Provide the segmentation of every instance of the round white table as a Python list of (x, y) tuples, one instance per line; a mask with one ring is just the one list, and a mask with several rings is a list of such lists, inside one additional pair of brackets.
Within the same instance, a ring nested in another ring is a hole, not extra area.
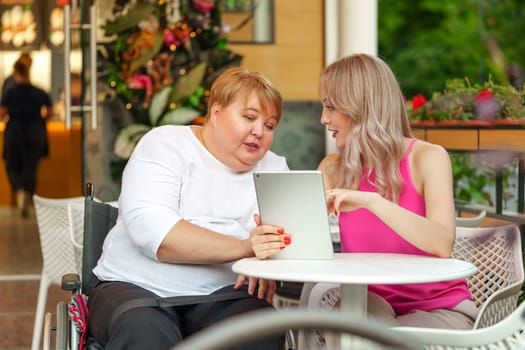
[(302, 282), (341, 283), (341, 294), (340, 311), (347, 312), (366, 317), (367, 309), (367, 288), (369, 284), (398, 284), (436, 282), (463, 278), (475, 273), (478, 269), (469, 262), (450, 258), (439, 258), (400, 254), (374, 253), (336, 253), (333, 260), (300, 260), (274, 259), (260, 260), (256, 258), (248, 258), (237, 261), (232, 265), (232, 270), (236, 273), (248, 276), (275, 280), (295, 282)]

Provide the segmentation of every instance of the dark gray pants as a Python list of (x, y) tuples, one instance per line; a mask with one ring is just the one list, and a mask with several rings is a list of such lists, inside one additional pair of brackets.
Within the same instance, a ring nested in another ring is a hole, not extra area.
[(4, 136), (4, 156), (6, 164), (6, 170), (12, 191), (23, 190), (27, 191), (29, 196), (33, 195), (35, 192), (39, 162), (45, 152), (46, 144), (46, 132), (41, 122), (37, 122), (27, 125), (9, 125)]
[[(252, 297), (216, 302), (207, 302), (199, 304), (178, 306), (166, 308), (154, 307), (141, 307), (124, 312), (113, 324), (110, 329), (109, 320), (114, 310), (125, 301), (155, 295), (150, 292), (132, 284), (120, 282), (101, 282), (93, 288), (88, 299), (89, 315), (88, 325), (90, 334), (107, 349), (152, 349), (167, 350), (186, 337), (206, 327), (231, 316), (250, 311), (271, 307), (266, 301)], [(281, 337), (266, 339), (237, 348), (239, 349), (283, 349), (284, 333)]]

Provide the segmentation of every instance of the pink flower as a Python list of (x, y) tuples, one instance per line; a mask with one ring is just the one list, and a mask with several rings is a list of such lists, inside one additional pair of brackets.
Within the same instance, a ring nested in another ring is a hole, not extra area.
[(131, 79), (130, 84), (130, 88), (135, 89), (141, 89), (146, 91), (146, 95), (147, 97), (151, 96), (152, 92), (152, 82), (150, 76), (143, 74), (134, 74)]
[(170, 46), (175, 44), (176, 43), (176, 39), (174, 34), (172, 30), (168, 29), (165, 29), (163, 32), (163, 38), (165, 45), (169, 47)]
[(414, 110), (419, 108), (423, 106), (427, 101), (423, 94), (418, 94), (414, 96), (412, 102), (412, 109)]
[(209, 13), (211, 10), (215, 8), (215, 3), (211, 1), (207, 0), (193, 0), (193, 5), (196, 10), (201, 12), (205, 14)]

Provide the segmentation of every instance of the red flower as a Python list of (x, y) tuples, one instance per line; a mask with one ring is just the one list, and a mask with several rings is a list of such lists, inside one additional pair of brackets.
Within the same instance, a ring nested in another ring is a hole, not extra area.
[(500, 103), (493, 94), (493, 93), (483, 88), (475, 97), (475, 110), (477, 119), (482, 120), (492, 120), (496, 119), (501, 110), (501, 105)]
[(419, 108), (423, 106), (427, 101), (423, 94), (417, 94), (417, 95), (413, 97), (412, 104), (412, 109), (414, 110)]
[(182, 26), (171, 29), (165, 29), (163, 33), (163, 38), (164, 42), (167, 47), (171, 47), (173, 45), (178, 46), (182, 44), (186, 44), (190, 38), (190, 34), (191, 30), (185, 23)]
[(494, 95), (489, 91), (485, 89), (482, 89), (475, 97), (475, 102), (480, 102), (484, 101), (491, 100), (494, 98)]

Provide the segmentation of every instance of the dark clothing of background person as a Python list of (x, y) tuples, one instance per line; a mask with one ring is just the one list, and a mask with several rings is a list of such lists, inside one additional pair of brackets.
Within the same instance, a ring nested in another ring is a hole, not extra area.
[(8, 178), (13, 192), (22, 189), (31, 195), (35, 192), (37, 170), (40, 158), (48, 154), (48, 148), (46, 126), (40, 110), (45, 106), (51, 109), (51, 99), (47, 93), (29, 83), (19, 83), (8, 90), (2, 98), (1, 105), (6, 108), (9, 118), (5, 129), (4, 136), (3, 158), (5, 159)]
[(2, 98), (6, 95), (7, 91), (16, 85), (16, 80), (13, 75), (9, 75), (4, 81), (2, 85), (2, 90), (1, 94)]

